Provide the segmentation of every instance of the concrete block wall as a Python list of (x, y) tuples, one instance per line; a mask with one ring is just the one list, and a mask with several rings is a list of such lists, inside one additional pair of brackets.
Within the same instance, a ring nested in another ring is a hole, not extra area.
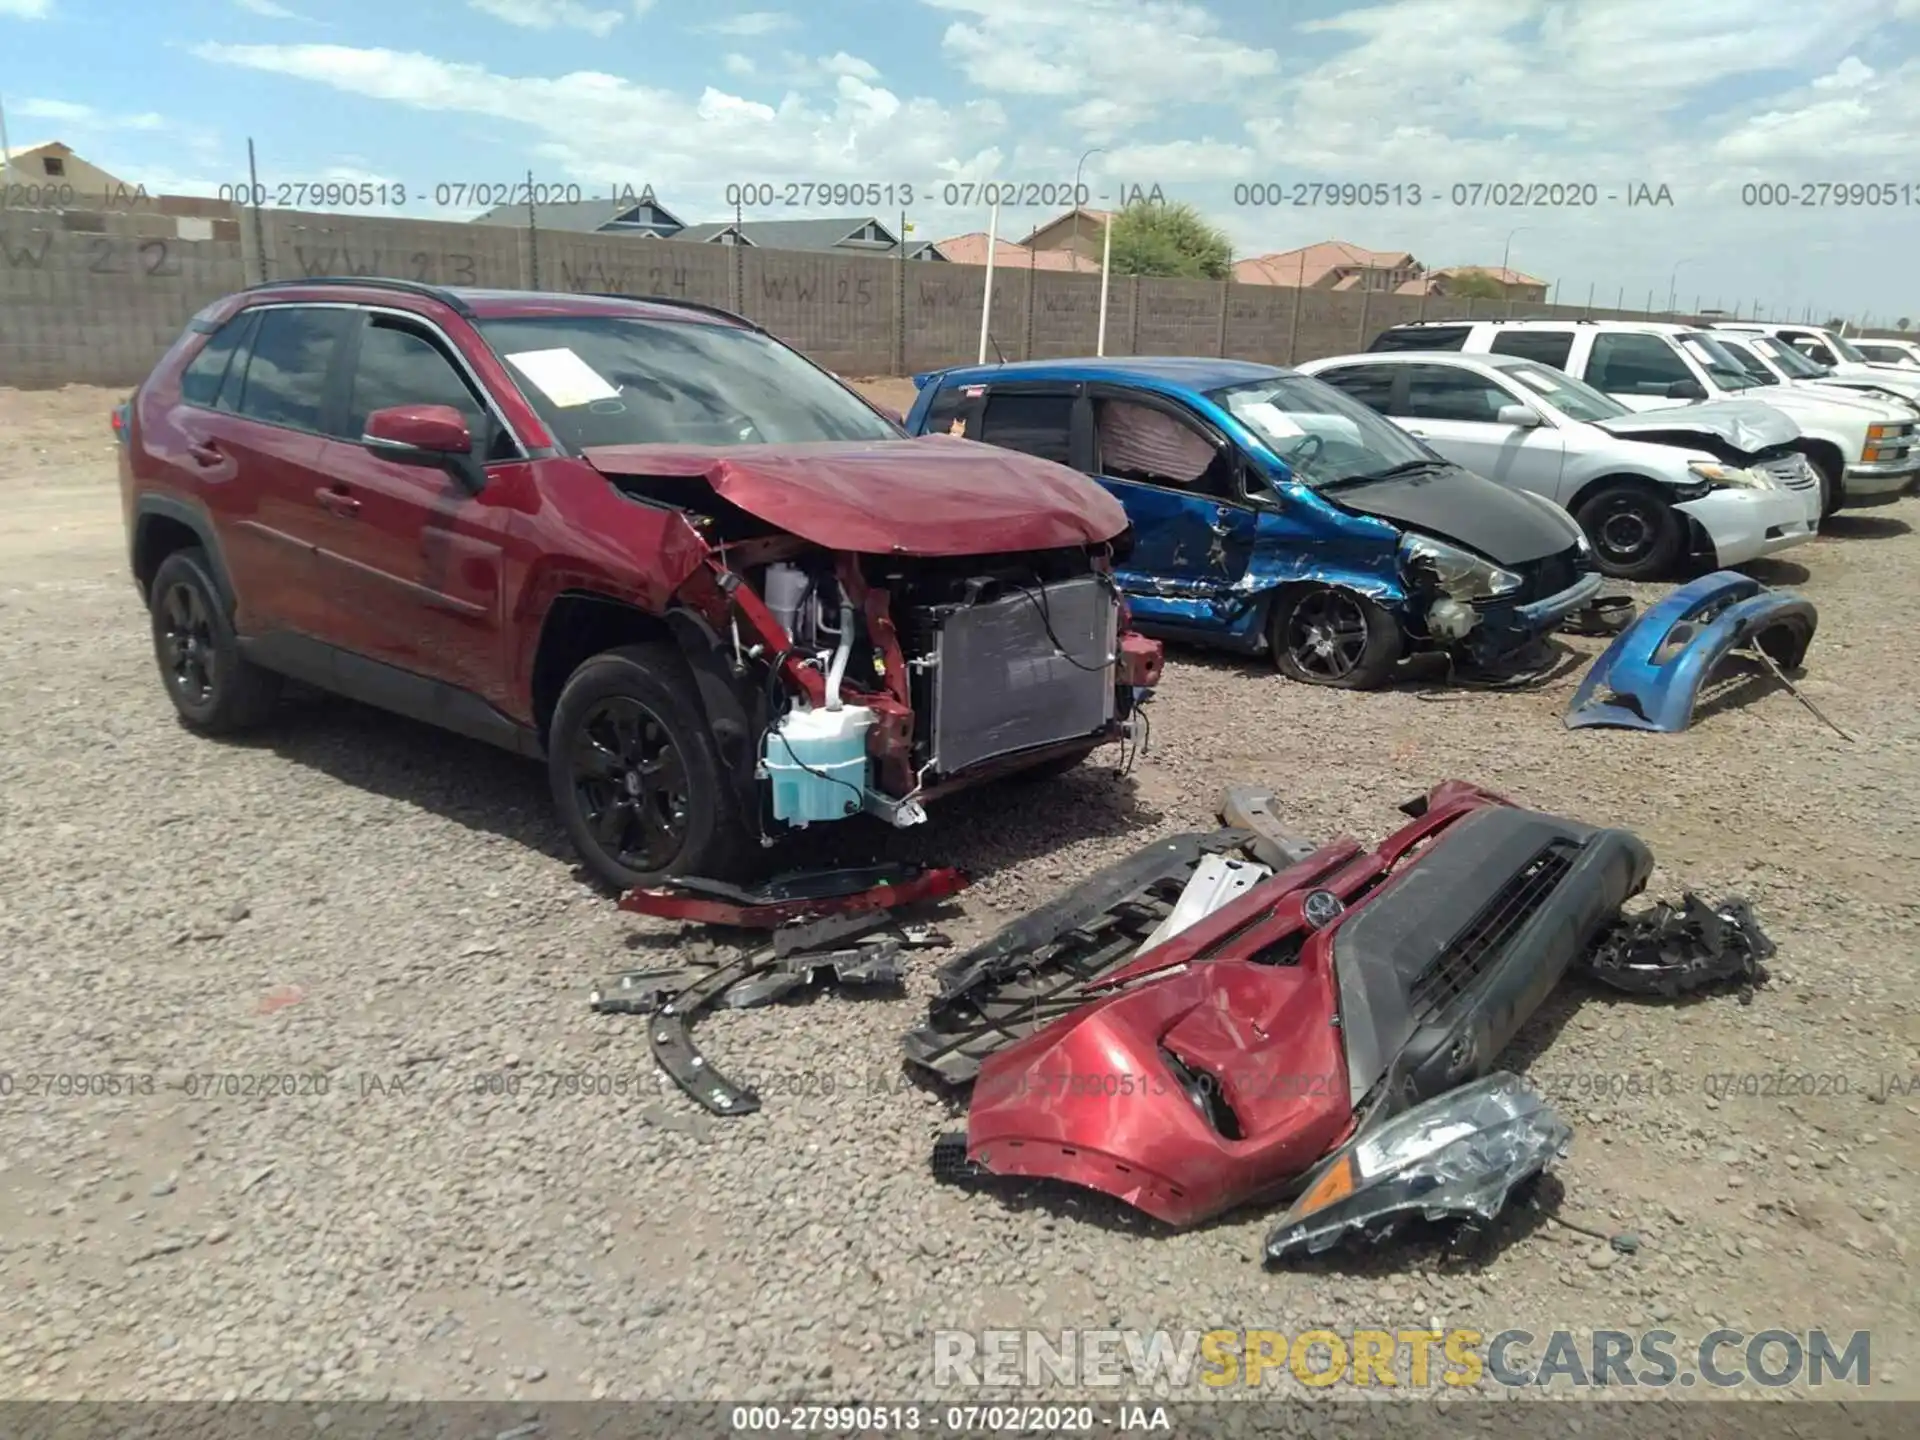
[[(850, 376), (889, 373), (894, 367), (899, 262), (870, 256), (849, 256), (773, 251), (749, 247), (736, 251), (742, 290), (736, 304), (739, 312), (805, 352), (819, 365)], [(657, 248), (711, 251), (722, 247), (674, 246), (674, 242), (653, 242)]]
[(0, 219), (0, 384), (24, 388), (49, 388), (71, 383), (129, 387), (138, 383), (199, 309), (245, 284), (238, 238), (180, 238), (214, 230), (213, 221), (180, 221), (167, 215), (36, 211), (11, 213)]
[[(0, 385), (36, 388), (73, 383), (135, 385), (202, 305), (259, 280), (326, 275), (379, 275), (438, 284), (681, 297), (738, 311), (848, 377), (914, 372), (973, 361), (978, 351), (985, 268), (874, 257), (705, 246), (620, 235), (584, 235), (358, 215), (233, 208), (201, 214), (155, 205), (130, 212), (0, 211)], [(1387, 325), (1423, 319), (1505, 316), (1644, 318), (1639, 312), (1116, 276), (1108, 287), (1106, 353), (1221, 355), (1282, 365), (1362, 349)], [(988, 359), (1064, 358), (1095, 353), (1099, 332), (1100, 277), (1011, 266), (995, 269)]]

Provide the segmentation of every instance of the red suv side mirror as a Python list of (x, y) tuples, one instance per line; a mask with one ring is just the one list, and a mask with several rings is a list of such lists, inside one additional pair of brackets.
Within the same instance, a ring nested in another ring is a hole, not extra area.
[(390, 407), (370, 412), (365, 422), (361, 442), (370, 450), (388, 460), (441, 467), (452, 457), (471, 455), (472, 438), (464, 417), (454, 407), (442, 405), (412, 405)]

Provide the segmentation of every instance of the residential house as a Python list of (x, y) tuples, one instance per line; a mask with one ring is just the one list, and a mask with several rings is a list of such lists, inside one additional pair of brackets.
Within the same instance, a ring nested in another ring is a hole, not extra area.
[(568, 202), (511, 203), (496, 206), (473, 218), (472, 223), (526, 229), (530, 216), (534, 229), (581, 234), (598, 233), (632, 235), (648, 238), (674, 238), (687, 228), (684, 222), (658, 202), (650, 185), (637, 196), (626, 195)]
[[(747, 246), (772, 250), (853, 253), (892, 256), (900, 254), (901, 241), (889, 224), (872, 217), (840, 217), (820, 219), (759, 221), (755, 220), (729, 221), (688, 226), (668, 238), (681, 242)], [(940, 261), (947, 259), (934, 242), (907, 241), (906, 259)]]
[[(1023, 247), (1044, 253), (1051, 252), (1077, 253), (1092, 262), (1096, 272), (1103, 252), (1105, 228), (1114, 215), (1112, 211), (1074, 208), (1041, 225), (1018, 243)], [(996, 251), (996, 265), (1001, 263)]]
[(1507, 267), (1466, 265), (1445, 267), (1428, 272), (1430, 287), (1426, 293), (1438, 296), (1447, 295), (1449, 282), (1467, 276), (1482, 276), (1493, 280), (1500, 285), (1507, 299), (1535, 302), (1545, 302), (1549, 287), (1548, 282)]
[(68, 207), (88, 199), (100, 201), (133, 195), (139, 189), (83, 159), (63, 142), (53, 141), (7, 148), (0, 174), (4, 176), (8, 203), (29, 206)]
[(1356, 290), (1418, 294), (1424, 267), (1408, 252), (1373, 251), (1339, 240), (1330, 240), (1291, 250), (1266, 253), (1234, 263), (1233, 280), (1239, 284), (1270, 285), (1342, 291)]
[[(993, 249), (994, 267), (1099, 274), (1100, 264), (1070, 248), (1037, 249), (1023, 244), (996, 238)], [(974, 231), (937, 241), (937, 248), (948, 261), (958, 264), (985, 266), (988, 250), (986, 232)]]

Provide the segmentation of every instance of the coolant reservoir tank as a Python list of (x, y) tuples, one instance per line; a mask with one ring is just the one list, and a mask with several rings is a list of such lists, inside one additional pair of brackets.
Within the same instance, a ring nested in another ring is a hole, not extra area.
[(767, 736), (764, 763), (772, 784), (772, 800), (775, 819), (797, 825), (845, 818), (863, 810), (868, 786), (867, 734), (876, 717), (868, 707), (846, 706), (835, 711), (822, 708), (790, 711)]

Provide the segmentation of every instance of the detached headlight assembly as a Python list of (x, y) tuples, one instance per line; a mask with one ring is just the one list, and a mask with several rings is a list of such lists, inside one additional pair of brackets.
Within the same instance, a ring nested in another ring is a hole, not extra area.
[(1572, 1130), (1520, 1077), (1502, 1071), (1449, 1091), (1362, 1132), (1325, 1161), (1267, 1239), (1265, 1249), (1269, 1262), (1320, 1254), (1353, 1233), (1380, 1240), (1403, 1219), (1493, 1221), (1517, 1186), (1550, 1169), (1568, 1151)]
[(1766, 473), (1734, 467), (1714, 462), (1689, 462), (1688, 469), (1693, 476), (1713, 488), (1730, 488), (1770, 490), (1779, 488), (1774, 478)]
[(1424, 568), (1432, 573), (1441, 590), (1451, 598), (1464, 601), (1491, 599), (1513, 594), (1524, 586), (1523, 578), (1463, 549), (1424, 535), (1410, 534), (1403, 537), (1399, 546), (1400, 564), (1406, 569)]

